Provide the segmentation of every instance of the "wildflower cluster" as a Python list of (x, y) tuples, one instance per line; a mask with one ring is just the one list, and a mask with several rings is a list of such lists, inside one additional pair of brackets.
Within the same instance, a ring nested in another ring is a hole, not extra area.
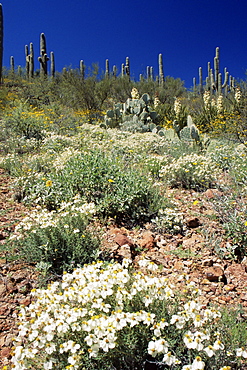
[(203, 95), (203, 98), (204, 106), (206, 110), (210, 109), (211, 105), (211, 96), (209, 91), (205, 91)]
[[(180, 365), (179, 369), (203, 369), (213, 356), (216, 360), (225, 350), (228, 343), (223, 343), (219, 333), (214, 332), (214, 323), (220, 319), (220, 313), (216, 309), (203, 308), (196, 297), (179, 306), (183, 308), (174, 312), (174, 305), (176, 301), (175, 292), (168, 279), (156, 274), (158, 267), (153, 263), (145, 259), (140, 261), (140, 266), (145, 272), (133, 272), (132, 267), (129, 260), (124, 260), (122, 264), (114, 263), (106, 265), (100, 261), (74, 270), (72, 274), (64, 273), (62, 283), (54, 282), (46, 289), (33, 290), (34, 302), (28, 307), (22, 307), (20, 311), (19, 333), (15, 341), (14, 353), (12, 358), (13, 370), (25, 370), (31, 367), (37, 369), (79, 369), (85, 366), (96, 369), (122, 368), (120, 364), (135, 364), (135, 369), (141, 367), (148, 353), (158, 363), (169, 366)], [(245, 348), (237, 348), (237, 357), (246, 358), (247, 354)], [(193, 297), (196, 293), (192, 283), (187, 282), (187, 289)], [(227, 358), (221, 362), (227, 365)]]
[(180, 100), (176, 98), (174, 104), (174, 109), (176, 117), (177, 118), (178, 118), (181, 111), (182, 106)]
[(98, 255), (99, 242), (97, 238), (91, 234), (87, 227), (92, 218), (95, 213), (95, 207), (93, 203), (85, 203), (77, 195), (72, 202), (63, 203), (58, 211), (49, 211), (46, 209), (35, 209), (16, 226), (14, 234), (8, 240), (9, 245), (19, 251), (19, 257), (31, 262), (44, 262), (50, 266), (52, 272), (61, 273), (66, 269), (70, 269), (78, 265), (85, 263), (92, 262)]
[[(27, 231), (31, 231), (35, 234), (37, 228), (44, 229), (50, 227), (56, 227), (61, 220), (62, 219), (69, 215), (71, 217), (82, 216), (89, 217), (95, 214), (96, 212), (94, 203), (84, 203), (78, 194), (71, 202), (63, 202), (58, 210), (49, 211), (45, 209), (38, 207), (34, 210), (19, 223), (15, 228), (15, 233), (9, 239), (18, 239), (23, 238)], [(49, 187), (49, 179), (47, 182)]]
[(187, 188), (204, 188), (214, 183), (216, 179), (220, 172), (218, 168), (211, 158), (202, 155), (194, 154), (189, 154), (191, 155), (186, 155), (177, 159), (173, 159), (171, 163), (162, 167), (159, 174), (170, 186), (174, 187), (181, 186)]
[(241, 90), (240, 88), (236, 88), (234, 98), (237, 104), (240, 104), (242, 96)]
[(218, 96), (217, 101), (216, 107), (217, 109), (217, 113), (220, 114), (224, 112), (223, 100), (223, 96), (222, 94)]
[(154, 101), (154, 108), (157, 108), (161, 103), (158, 97), (159, 96), (155, 96)]
[(131, 91), (131, 98), (134, 99), (139, 99), (140, 98), (139, 93), (137, 89), (133, 87)]
[(175, 208), (167, 208), (165, 209), (160, 209), (156, 218), (152, 220), (156, 225), (157, 228), (161, 231), (168, 231), (173, 234), (181, 233), (184, 229), (185, 222), (184, 221), (184, 217), (182, 213), (180, 212)]

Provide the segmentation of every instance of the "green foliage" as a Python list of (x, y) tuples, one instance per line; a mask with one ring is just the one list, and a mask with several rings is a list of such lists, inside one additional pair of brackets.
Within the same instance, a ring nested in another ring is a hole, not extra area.
[(71, 271), (75, 267), (84, 265), (86, 263), (90, 263), (98, 257), (100, 243), (98, 238), (87, 229), (89, 220), (91, 215), (90, 213), (95, 211), (93, 205), (83, 204), (77, 197), (74, 202), (66, 204), (64, 203), (60, 209), (56, 212), (49, 212), (46, 210), (32, 212), (16, 227), (14, 236), (9, 241), (9, 247), (18, 251), (18, 258), (23, 259), (28, 262), (45, 263), (49, 268), (51, 272), (61, 275), (63, 271)]
[[(33, 293), (36, 299), (32, 305), (20, 310), (19, 334), (15, 340), (15, 345), (12, 361), (14, 370), (27, 368), (44, 369), (55, 367), (59, 370), (67, 368), (105, 370), (115, 369), (130, 370), (140, 370), (150, 366), (150, 362), (157, 368), (165, 369), (169, 366), (176, 368), (208, 369), (217, 370), (221, 367), (230, 365), (237, 369), (246, 362), (246, 350), (242, 349), (247, 340), (245, 324), (239, 320), (236, 324), (236, 313), (223, 312), (211, 307), (205, 308), (199, 301), (196, 290), (190, 282), (183, 281), (183, 295), (172, 288), (167, 278), (157, 273), (158, 266), (148, 260), (140, 260), (139, 265), (145, 270), (135, 273), (128, 260), (124, 260), (122, 265), (118, 263), (104, 264), (100, 261), (75, 270), (70, 274), (64, 273), (62, 283), (53, 283), (45, 290), (39, 289)], [(32, 314), (32, 320), (26, 319)], [(230, 339), (231, 329), (234, 333)]]
[(220, 252), (226, 257), (230, 257), (236, 259), (241, 259), (247, 255), (247, 209), (246, 204), (241, 194), (235, 194), (237, 193), (224, 196), (220, 196), (212, 201), (213, 206), (216, 211), (224, 232), (221, 238), (227, 242), (225, 250)]
[(160, 175), (164, 180), (167, 184), (173, 187), (183, 187), (189, 189), (193, 189), (202, 190), (214, 185), (218, 176), (220, 172), (218, 168), (210, 158), (202, 155), (194, 154), (186, 155), (177, 159), (173, 159), (171, 163), (162, 167), (160, 171)]
[(135, 222), (138, 220), (150, 218), (157, 210), (162, 202), (158, 193), (146, 179), (145, 175), (133, 168), (125, 168), (125, 163), (112, 156), (107, 156), (103, 152), (95, 151), (82, 153), (72, 157), (58, 171), (54, 168), (49, 175), (44, 178), (40, 175), (39, 177), (29, 174), (28, 181), (23, 182), (23, 187), (22, 191), (26, 194), (24, 200), (31, 202), (35, 201), (51, 209), (57, 208), (63, 200), (68, 200), (79, 192), (89, 202), (95, 202), (98, 213), (101, 217), (113, 217), (117, 220), (127, 220)]
[(42, 139), (44, 135), (43, 131), (44, 129), (44, 122), (42, 118), (42, 114), (39, 112), (37, 112), (28, 105), (27, 102), (20, 102), (12, 111), (12, 112), (7, 114), (4, 118), (5, 128), (6, 131), (11, 134), (13, 131), (17, 135), (22, 136), (27, 139), (34, 138), (38, 140)]

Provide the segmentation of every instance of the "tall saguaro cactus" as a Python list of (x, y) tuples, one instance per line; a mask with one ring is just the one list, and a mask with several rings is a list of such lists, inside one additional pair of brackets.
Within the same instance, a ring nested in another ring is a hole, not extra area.
[(38, 59), (38, 60), (40, 63), (40, 72), (42, 76), (47, 76), (47, 63), (49, 60), (49, 58), (47, 54), (46, 47), (46, 41), (45, 34), (43, 33), (41, 33), (40, 38), (40, 55)]
[(82, 80), (86, 79), (85, 78), (85, 65), (83, 60), (80, 60), (80, 68), (79, 66), (80, 71), (80, 75)]
[(30, 47), (29, 60), (29, 78), (33, 78), (34, 76), (34, 52), (33, 43), (30, 43)]
[(55, 52), (51, 51), (50, 56), (51, 63), (50, 68), (50, 73), (52, 78), (56, 77), (55, 76), (55, 60), (54, 53)]
[[(226, 94), (229, 90), (232, 91), (234, 90), (234, 81), (233, 84), (230, 78), (230, 80), (229, 87), (228, 85), (229, 77), (229, 73), (225, 67), (224, 70), (224, 82), (222, 83), (223, 77), (222, 79), (222, 75), (220, 72), (219, 47), (216, 47), (215, 55), (214, 60), (214, 68), (211, 68), (210, 63), (209, 61), (208, 64), (208, 75), (206, 78), (206, 90), (210, 91), (211, 94), (216, 93), (217, 95), (221, 95), (223, 91), (224, 88)], [(202, 69), (200, 66), (199, 71), (199, 89), (200, 93), (203, 93)], [(194, 92), (195, 90), (195, 81), (193, 78)]]
[(30, 43), (30, 48), (28, 48), (28, 45), (25, 45), (26, 64), (26, 75), (28, 79), (30, 79), (34, 77), (34, 52), (33, 43)]
[(1, 85), (3, 81), (2, 76), (2, 71), (3, 55), (3, 17), (2, 4), (0, 4), (0, 83)]
[(109, 70), (109, 61), (110, 60), (106, 59), (105, 64), (105, 78), (109, 78), (110, 73)]
[(28, 45), (25, 45), (25, 53), (26, 69), (26, 77), (29, 78), (29, 71), (30, 65), (29, 60), (28, 56), (29, 58), (29, 52)]
[(130, 64), (129, 57), (126, 57), (125, 68), (125, 72), (129, 79), (130, 79)]
[(12, 74), (14, 74), (15, 70), (14, 62), (14, 58), (12, 55), (10, 58), (10, 69)]
[(164, 78), (163, 63), (163, 59), (162, 54), (159, 54), (158, 62), (159, 66), (159, 84), (162, 88), (164, 84)]

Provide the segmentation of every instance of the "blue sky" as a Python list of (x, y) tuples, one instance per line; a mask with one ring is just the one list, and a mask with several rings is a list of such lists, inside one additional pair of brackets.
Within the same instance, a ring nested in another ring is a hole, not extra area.
[(45, 33), (48, 53), (53, 51), (55, 55), (56, 70), (61, 71), (64, 66), (78, 68), (81, 58), (89, 68), (94, 63), (98, 63), (101, 69), (104, 69), (105, 59), (109, 59), (110, 69), (115, 63), (120, 74), (121, 66), (127, 55), (130, 59), (131, 77), (138, 79), (140, 73), (146, 73), (146, 66), (153, 66), (156, 75), (158, 71), (158, 54), (163, 53), (164, 75), (184, 79), (186, 87), (191, 87), (193, 77), (198, 78), (198, 68), (203, 67), (203, 78), (207, 73), (207, 61), (213, 62), (216, 47), (220, 46), (220, 65), (221, 73), (226, 66), (230, 74), (236, 78), (246, 79), (247, 61), (247, 0), (241, 0), (131, 0), (72, 0), (68, 1), (54, 0), (2, 0), (4, 20), (4, 66), (9, 67), (10, 56), (14, 56), (15, 65), (25, 66), (24, 46), (33, 41), (35, 56), (35, 69), (39, 68), (38, 58), (39, 54), (39, 38), (41, 32)]

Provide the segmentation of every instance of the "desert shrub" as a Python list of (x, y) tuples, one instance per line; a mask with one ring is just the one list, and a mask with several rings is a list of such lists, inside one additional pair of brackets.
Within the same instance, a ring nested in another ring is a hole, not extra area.
[(147, 181), (147, 177), (138, 170), (129, 166), (125, 168), (125, 162), (113, 156), (95, 150), (91, 152), (86, 152), (75, 155), (63, 163), (54, 161), (55, 168), (44, 176), (41, 172), (38, 176), (29, 172), (27, 177), (18, 180), (19, 188), (22, 183), (22, 190), (25, 194), (24, 200), (30, 203), (34, 202), (49, 208), (49, 210), (58, 208), (63, 200), (68, 201), (78, 193), (85, 198), (87, 202), (94, 202), (96, 206), (98, 215), (103, 218), (108, 217), (114, 217), (117, 221), (125, 219), (134, 222), (138, 220), (147, 219), (154, 215), (160, 207), (162, 200), (157, 189), (153, 188), (151, 183)]
[(202, 155), (194, 154), (189, 154), (181, 157), (177, 159), (173, 159), (171, 163), (167, 165), (162, 167), (160, 171), (160, 176), (169, 186), (174, 187), (183, 187), (189, 189), (195, 189), (199, 190), (207, 188), (215, 184), (216, 179), (220, 172), (218, 168), (212, 160), (208, 157)]
[(62, 203), (61, 208), (57, 211), (49, 211), (45, 209), (38, 209), (34, 210), (19, 223), (15, 229), (15, 233), (9, 238), (9, 246), (18, 251), (18, 258), (23, 259), (29, 262), (44, 263), (48, 265), (52, 273), (60, 274), (64, 271), (70, 271), (74, 268), (93, 261), (97, 258), (99, 251), (99, 240), (87, 228), (89, 221), (95, 212), (94, 204), (83, 203), (83, 200), (76, 196), (73, 201), (66, 203)]
[(185, 230), (185, 220), (183, 215), (174, 205), (173, 208), (170, 208), (160, 209), (155, 219), (151, 220), (155, 223), (155, 229), (162, 233), (167, 232), (171, 233), (172, 234), (178, 234), (178, 233), (182, 234)]
[[(215, 210), (219, 221), (223, 230), (221, 237), (221, 241), (224, 240), (228, 243), (224, 243), (226, 247), (219, 249), (218, 252), (224, 257), (229, 257), (235, 259), (241, 259), (247, 255), (247, 209), (246, 202), (244, 198), (242, 193), (233, 193), (227, 194), (221, 195), (211, 201)], [(217, 245), (216, 243), (216, 250), (219, 243), (219, 240)]]
[[(15, 346), (12, 359), (13, 369), (24, 370), (28, 368), (43, 369), (83, 369), (108, 370), (112, 369), (123, 370), (140, 370), (152, 364), (155, 368), (198, 369), (226, 370), (232, 366), (238, 368), (247, 361), (245, 324), (241, 322), (236, 323), (236, 316), (228, 314), (224, 316), (215, 308), (205, 308), (199, 301), (198, 294), (192, 283), (184, 282), (184, 296), (177, 293), (166, 277), (157, 275), (158, 266), (146, 260), (140, 260), (139, 264), (145, 271), (134, 272), (128, 260), (124, 260), (122, 265), (118, 263), (106, 264), (98, 262), (74, 270), (71, 274), (64, 273), (62, 283), (54, 282), (46, 289), (33, 291), (34, 301), (30, 306), (20, 308), (20, 317), (19, 334), (15, 340)], [(236, 324), (238, 328), (231, 338), (231, 331)]]
[(22, 136), (27, 139), (35, 138), (35, 139), (39, 140), (43, 138), (44, 134), (45, 121), (44, 120), (44, 111), (35, 109), (31, 107), (25, 102), (17, 102), (16, 107), (13, 108), (11, 112), (7, 113), (4, 118), (5, 128), (10, 135), (14, 133), (16, 135)]

